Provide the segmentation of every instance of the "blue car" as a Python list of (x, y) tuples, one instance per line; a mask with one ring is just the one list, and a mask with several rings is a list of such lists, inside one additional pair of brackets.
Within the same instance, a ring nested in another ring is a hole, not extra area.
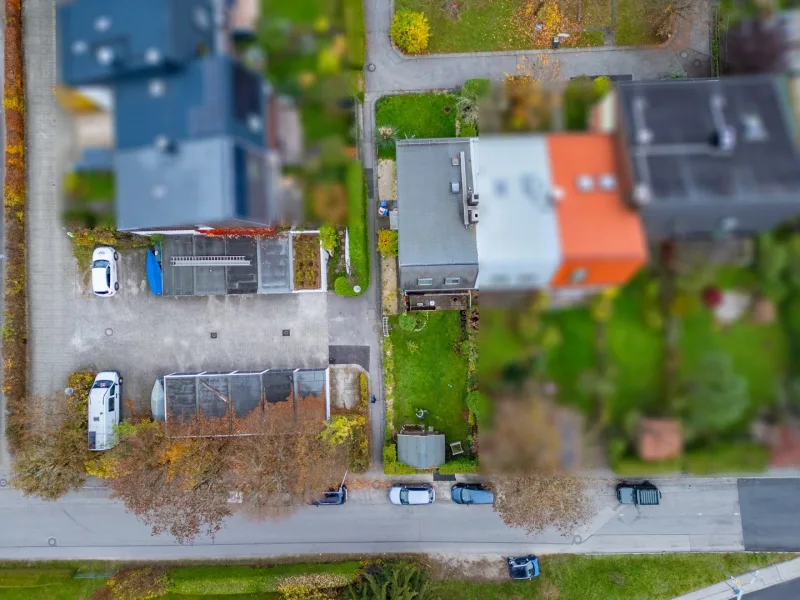
[(451, 497), (454, 503), (467, 505), (474, 504), (493, 504), (494, 500), (494, 493), (477, 484), (467, 484), (459, 483), (451, 487)]
[(539, 576), (540, 572), (538, 558), (534, 555), (519, 557), (508, 557), (507, 561), (510, 577), (515, 580), (529, 580)]

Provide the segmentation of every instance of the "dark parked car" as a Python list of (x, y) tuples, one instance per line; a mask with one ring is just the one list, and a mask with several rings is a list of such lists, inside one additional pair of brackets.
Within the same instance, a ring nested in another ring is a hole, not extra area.
[(657, 505), (660, 503), (661, 493), (656, 486), (648, 481), (640, 483), (634, 483), (622, 482), (617, 485), (616, 489), (616, 493), (618, 501), (623, 504), (644, 505)]
[(517, 580), (529, 580), (539, 576), (540, 572), (538, 558), (534, 555), (519, 557), (508, 557), (507, 561), (510, 578)]
[(318, 499), (311, 502), (311, 504), (315, 506), (336, 505), (341, 505), (345, 503), (347, 499), (347, 487), (343, 484), (337, 489), (332, 489), (327, 491)]
[(493, 504), (494, 500), (494, 495), (492, 491), (487, 490), (478, 484), (467, 484), (459, 483), (451, 487), (451, 496), (454, 503), (461, 504)]

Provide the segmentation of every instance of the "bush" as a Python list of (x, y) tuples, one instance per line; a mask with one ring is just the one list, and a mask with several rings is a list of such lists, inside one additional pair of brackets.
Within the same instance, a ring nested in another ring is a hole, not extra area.
[(349, 277), (343, 275), (335, 279), (334, 286), (334, 290), (337, 295), (353, 297), (361, 295), (364, 291), (356, 292), (353, 285), (348, 278)]
[(466, 80), (461, 90), (461, 95), (467, 97), (478, 99), (486, 97), (489, 93), (491, 89), (491, 80), (484, 78), (474, 78), (472, 79)]
[(423, 13), (414, 11), (399, 11), (395, 13), (390, 29), (390, 36), (395, 45), (403, 52), (409, 54), (417, 54), (422, 52), (427, 49), (430, 36), (430, 28), (427, 18)]
[(385, 256), (398, 256), (398, 231), (388, 230), (379, 230), (378, 235), (378, 251)]
[(607, 76), (603, 75), (603, 76), (596, 77), (593, 81), (593, 87), (598, 99), (600, 99), (607, 95), (611, 90), (613, 86), (611, 79)]
[(460, 125), (459, 137), (463, 137), (468, 138), (473, 137), (477, 137), (478, 131), (476, 125), (472, 123), (462, 122)]
[(427, 315), (422, 312), (407, 312), (400, 315), (398, 319), (398, 324), (401, 329), (406, 332), (411, 333), (416, 331), (422, 327), (427, 323)]
[(338, 245), (339, 239), (338, 232), (332, 223), (325, 223), (320, 228), (320, 239), (324, 249), (329, 252), (334, 252)]
[(479, 427), (484, 427), (491, 424), (492, 410), (493, 406), (489, 397), (479, 390), (474, 390), (467, 395), (466, 404), (471, 413), (476, 416)]
[(387, 443), (383, 449), (383, 461), (384, 473), (387, 475), (412, 475), (417, 473), (416, 469), (397, 460), (397, 447), (395, 443)]
[(116, 573), (106, 584), (111, 591), (111, 597), (115, 600), (146, 600), (164, 595), (167, 591), (168, 579), (164, 570), (152, 567), (131, 569), (123, 569)]

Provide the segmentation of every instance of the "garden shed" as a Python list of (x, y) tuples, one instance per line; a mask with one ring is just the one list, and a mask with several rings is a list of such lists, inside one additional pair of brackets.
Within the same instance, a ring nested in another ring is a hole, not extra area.
[(445, 435), (434, 431), (427, 431), (423, 428), (405, 426), (397, 436), (397, 455), (400, 462), (416, 468), (424, 469), (437, 467), (445, 463)]

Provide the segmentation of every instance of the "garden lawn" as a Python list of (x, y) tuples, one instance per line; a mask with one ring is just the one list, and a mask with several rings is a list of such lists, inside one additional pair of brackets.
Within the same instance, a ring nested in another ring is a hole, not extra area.
[(554, 310), (543, 313), (542, 318), (544, 325), (550, 324), (556, 326), (560, 332), (562, 339), (560, 344), (549, 352), (546, 362), (546, 376), (557, 384), (559, 398), (563, 404), (576, 407), (587, 415), (592, 408), (591, 398), (580, 386), (581, 375), (597, 365), (595, 345), (596, 327), (588, 308), (572, 308), (570, 309)]
[(721, 443), (706, 447), (688, 451), (682, 457), (672, 460), (652, 462), (646, 462), (634, 457), (624, 457), (611, 465), (613, 472), (619, 476), (640, 477), (650, 477), (656, 475), (673, 475), (679, 473), (686, 473), (697, 476), (741, 474), (745, 475), (765, 472), (769, 465), (769, 452), (767, 448), (754, 443), (737, 443)]
[(504, 368), (523, 359), (525, 355), (526, 347), (517, 332), (512, 321), (513, 310), (482, 308), (480, 312), (480, 325), (478, 335), (478, 378), (483, 383), (497, 379), (501, 375)]
[[(379, 99), (376, 105), (376, 132), (381, 127), (392, 127), (395, 131), (396, 139), (413, 138), (432, 138), (455, 137), (456, 103), (458, 98), (452, 94), (410, 94), (404, 95), (385, 96)], [(381, 158), (396, 158), (395, 143), (379, 143), (378, 156)], [(449, 113), (444, 111), (449, 107)]]
[(519, 599), (598, 600), (625, 599), (669, 600), (679, 595), (720, 582), (731, 574), (738, 575), (779, 562), (793, 559), (797, 555), (772, 553), (692, 554), (589, 556), (573, 556), (555, 555), (540, 557), (541, 577), (529, 582), (509, 582), (501, 584), (479, 583), (468, 581), (447, 581), (435, 584), (436, 597), (442, 600), (504, 600)]
[(659, 401), (666, 347), (663, 329), (657, 331), (647, 326), (645, 315), (645, 287), (649, 279), (647, 273), (642, 272), (622, 289), (615, 300), (612, 316), (607, 325), (607, 350), (609, 358), (615, 367), (616, 392), (611, 401), (610, 419), (613, 423), (622, 424), (626, 415), (635, 410), (645, 412)]
[[(408, 10), (423, 12), (428, 18), (431, 33), (427, 53), (451, 53), (525, 49), (531, 46), (530, 39), (522, 33), (515, 23), (514, 16), (523, 4), (525, 0), (496, 0), (484, 1), (454, 0), (446, 2), (439, 0), (395, 0), (395, 11)], [(457, 5), (458, 19), (454, 19), (449, 9), (453, 4)]]
[(630, 46), (653, 45), (662, 42), (655, 35), (654, 26), (669, 4), (671, 0), (615, 0), (615, 38), (617, 46)]
[(67, 568), (0, 568), (0, 597), (4, 600), (90, 600), (95, 589), (102, 587), (105, 583), (105, 579), (73, 579), (73, 569)]
[(582, 5), (582, 15), (583, 19), (582, 24), (586, 27), (608, 27), (612, 25), (611, 10), (612, 0), (583, 0)]
[(730, 356), (735, 371), (747, 380), (751, 400), (750, 408), (742, 420), (742, 431), (757, 413), (759, 407), (772, 404), (775, 400), (776, 387), (786, 374), (788, 367), (788, 340), (779, 321), (771, 324), (756, 324), (749, 321), (746, 317), (726, 327), (717, 326), (710, 311), (702, 308), (684, 319), (679, 344), (681, 365), (680, 370), (682, 377), (690, 377), (704, 355), (710, 352), (720, 351)]
[[(468, 424), (464, 417), (467, 375), (467, 359), (453, 352), (453, 344), (463, 339), (459, 311), (434, 311), (428, 313), (428, 320), (423, 329), (417, 332), (406, 332), (400, 329), (396, 317), (390, 318), (390, 333), (394, 357), (394, 426), (398, 431), (403, 425), (422, 423), (429, 426), (444, 434), (447, 443), (461, 441), (467, 448)], [(421, 422), (415, 415), (415, 409), (426, 409), (430, 411)]]

